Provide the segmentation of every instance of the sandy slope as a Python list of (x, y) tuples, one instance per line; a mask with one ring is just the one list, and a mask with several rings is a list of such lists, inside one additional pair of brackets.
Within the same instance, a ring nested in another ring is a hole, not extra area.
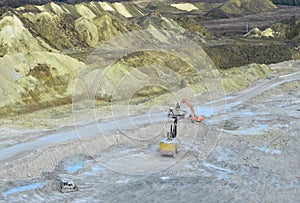
[[(299, 200), (297, 195), (300, 189), (299, 158), (299, 134), (300, 104), (298, 100), (300, 92), (298, 88), (300, 73), (295, 71), (299, 66), (299, 62), (287, 62), (272, 65), (273, 69), (278, 72), (271, 78), (260, 81), (251, 88), (227, 97), (227, 105), (222, 107), (219, 101), (212, 102), (213, 114), (203, 123), (199, 125), (184, 121), (179, 122), (179, 130), (180, 152), (175, 158), (161, 157), (157, 150), (159, 140), (163, 137), (169, 124), (164, 122), (146, 124), (127, 130), (119, 126), (118, 132), (106, 133), (101, 133), (100, 125), (91, 124), (77, 128), (78, 132), (67, 129), (59, 129), (55, 132), (45, 132), (50, 136), (39, 139), (33, 138), (31, 143), (35, 143), (32, 147), (18, 155), (2, 161), (0, 170), (2, 198), (11, 202), (30, 201), (41, 201), (56, 202), (64, 199), (70, 201), (110, 202), (123, 200), (122, 202), (172, 200), (195, 202), (211, 202), (222, 201), (239, 202), (243, 201), (292, 202)], [(56, 189), (57, 180), (63, 178), (70, 178), (78, 184), (79, 188), (78, 192), (67, 194), (60, 194)], [(47, 145), (52, 135), (57, 135), (54, 140), (57, 144)], [(74, 139), (66, 140), (72, 134), (79, 136)], [(39, 147), (38, 140), (45, 143)], [(10, 180), (14, 180), (13, 184), (6, 184)], [(206, 107), (202, 106), (200, 110), (204, 111)], [(3, 148), (1, 153), (10, 148)], [(226, 109), (226, 115), (221, 112)], [(140, 121), (146, 118), (140, 116)]]

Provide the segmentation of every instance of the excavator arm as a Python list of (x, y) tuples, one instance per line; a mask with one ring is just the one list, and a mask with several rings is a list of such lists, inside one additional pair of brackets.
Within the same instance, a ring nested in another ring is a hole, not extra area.
[(191, 112), (191, 116), (195, 116), (195, 112), (192, 104), (191, 103), (186, 100), (188, 99), (183, 99), (182, 102), (182, 104), (186, 104), (189, 108)]
[(195, 113), (193, 106), (190, 102), (187, 101), (187, 99), (183, 99), (182, 102), (182, 104), (186, 104), (189, 108), (191, 112), (190, 116), (190, 120), (192, 121), (201, 122), (205, 119), (204, 118), (203, 116), (196, 116)]

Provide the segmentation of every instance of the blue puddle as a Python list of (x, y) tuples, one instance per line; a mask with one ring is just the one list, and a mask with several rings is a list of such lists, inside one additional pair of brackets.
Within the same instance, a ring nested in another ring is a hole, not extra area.
[(93, 173), (102, 172), (107, 170), (108, 169), (103, 166), (94, 166), (92, 169), (92, 171)]
[(238, 106), (243, 103), (240, 101), (236, 101), (238, 102), (231, 103), (226, 106), (227, 112), (232, 112), (240, 110), (238, 109), (240, 108)]
[(220, 167), (207, 162), (203, 162), (203, 165), (206, 167), (210, 169), (214, 169), (217, 174), (218, 178), (218, 179), (229, 180), (229, 174), (232, 174), (233, 172), (232, 170), (225, 168)]
[(281, 183), (276, 183), (275, 185), (275, 189), (278, 190), (287, 190), (294, 189), (299, 187), (299, 184), (296, 182), (292, 182), (292, 183), (285, 185), (279, 184)]
[(20, 192), (31, 190), (33, 190), (38, 188), (43, 184), (41, 183), (34, 183), (32, 184), (23, 186), (11, 189), (6, 191), (2, 193), (2, 196), (6, 197), (5, 198), (9, 195), (14, 194)]
[(209, 107), (205, 108), (207, 107), (202, 108), (204, 107), (199, 107), (201, 108), (196, 108), (199, 113), (199, 115), (202, 115), (206, 117), (211, 117), (213, 113), (213, 109)]
[(227, 112), (231, 112), (238, 111), (240, 109), (236, 107), (228, 107), (227, 110)]
[(241, 130), (236, 130), (238, 131), (234, 132), (240, 135), (260, 135), (264, 132), (268, 132), (269, 130), (269, 126), (265, 124), (256, 124), (255, 127), (250, 128)]
[(74, 165), (65, 167), (65, 170), (69, 173), (75, 173), (76, 172), (84, 166), (84, 161), (77, 161)]
[(253, 116), (255, 114), (253, 112), (249, 111), (248, 112), (244, 112), (243, 111), (242, 116)]
[(230, 161), (230, 159), (236, 155), (236, 153), (228, 149), (225, 149), (219, 146), (218, 145), (212, 153), (212, 155), (214, 155), (217, 159), (217, 161), (222, 161), (227, 162), (225, 161)]
[(269, 131), (269, 126), (266, 124), (260, 124), (258, 125), (260, 129), (265, 131)]
[(229, 180), (229, 177), (227, 172), (221, 171), (217, 171), (218, 177), (218, 179)]
[(277, 105), (277, 106), (282, 107), (288, 107), (289, 108), (290, 107), (291, 108), (295, 106), (299, 106), (300, 103), (296, 101), (298, 100), (296, 98), (294, 101), (284, 102)]
[(262, 146), (264, 147), (260, 147), (259, 150), (269, 154), (280, 154), (283, 152), (280, 150), (275, 150), (277, 149), (273, 150), (270, 149), (266, 146)]
[(220, 167), (207, 162), (203, 162), (203, 165), (207, 167), (207, 168), (214, 169), (219, 170), (217, 171), (222, 171), (228, 173), (233, 173), (233, 171), (229, 169)]

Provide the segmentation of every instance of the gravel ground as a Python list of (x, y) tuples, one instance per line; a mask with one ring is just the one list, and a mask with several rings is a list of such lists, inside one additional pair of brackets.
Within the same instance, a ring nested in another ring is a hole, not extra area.
[[(178, 125), (178, 138), (180, 145), (180, 150), (175, 158), (161, 156), (158, 151), (159, 142), (165, 135), (170, 123), (166, 121), (139, 126), (133, 129), (121, 130), (89, 137), (78, 137), (77, 139), (65, 140), (55, 144), (38, 147), (34, 150), (24, 151), (20, 154), (1, 161), (0, 169), (1, 185), (0, 200), (4, 202), (134, 202), (273, 202), (299, 202), (300, 183), (299, 160), (300, 128), (300, 101), (299, 80), (289, 82), (287, 77), (275, 75), (273, 79), (266, 79), (257, 83), (256, 87), (271, 83), (278, 83), (279, 79), (287, 78), (287, 82), (268, 89), (255, 96), (255, 92), (245, 90), (228, 96), (227, 114), (217, 114), (207, 118), (205, 122), (198, 124), (192, 123), (187, 120), (181, 120)], [(76, 183), (80, 190), (70, 193), (59, 193), (57, 187), (60, 179), (70, 179)], [(56, 129), (57, 133), (71, 132), (68, 127)], [(258, 91), (254, 87), (248, 90)]]

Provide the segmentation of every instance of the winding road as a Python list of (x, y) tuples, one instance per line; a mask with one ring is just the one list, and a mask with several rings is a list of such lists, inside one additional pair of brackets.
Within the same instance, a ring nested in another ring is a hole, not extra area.
[[(145, 115), (131, 117), (129, 123), (127, 119), (120, 119), (102, 123), (94, 123), (88, 124), (82, 127), (75, 128), (71, 130), (59, 129), (58, 132), (29, 141), (13, 145), (0, 150), (0, 162), (21, 154), (25, 152), (37, 149), (48, 145), (57, 144), (69, 140), (81, 138), (86, 138), (88, 137), (99, 136), (99, 132), (104, 133), (112, 132), (122, 130), (131, 129), (137, 126), (150, 123), (165, 121), (166, 119), (166, 113), (162, 112), (145, 116)], [(300, 80), (300, 70), (291, 74), (283, 75), (271, 78), (262, 82), (258, 83), (250, 88), (247, 89), (240, 92), (236, 95), (216, 100), (200, 106), (194, 107), (197, 113), (201, 108), (201, 113), (208, 117), (219, 115), (226, 115), (227, 109), (235, 107), (265, 92), (283, 84), (295, 81)]]

